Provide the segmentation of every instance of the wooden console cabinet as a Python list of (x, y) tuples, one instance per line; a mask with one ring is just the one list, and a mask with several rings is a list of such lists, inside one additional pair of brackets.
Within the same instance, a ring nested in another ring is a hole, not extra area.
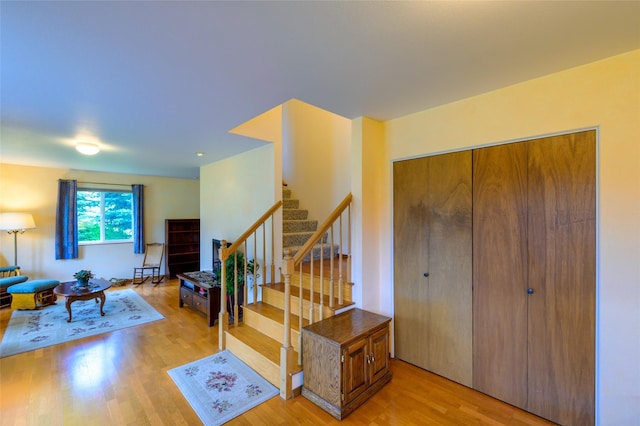
[(179, 292), (180, 296), (179, 305), (181, 308), (185, 305), (205, 315), (208, 321), (208, 327), (213, 326), (218, 316), (220, 309), (220, 287), (203, 282), (198, 281), (188, 276), (178, 274), (177, 277), (179, 280)]
[(389, 326), (390, 318), (362, 310), (356, 308), (307, 326), (302, 331), (304, 377), (302, 395), (313, 402), (339, 420), (343, 419), (361, 405), (372, 395), (391, 380), (392, 374), (389, 367)]

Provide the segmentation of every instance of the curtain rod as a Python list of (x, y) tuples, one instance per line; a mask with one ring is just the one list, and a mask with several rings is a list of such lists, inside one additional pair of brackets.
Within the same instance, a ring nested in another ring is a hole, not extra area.
[(122, 186), (127, 187), (131, 187), (131, 184), (117, 184), (111, 183), (95, 182), (77, 181), (79, 183), (84, 184), (103, 185)]

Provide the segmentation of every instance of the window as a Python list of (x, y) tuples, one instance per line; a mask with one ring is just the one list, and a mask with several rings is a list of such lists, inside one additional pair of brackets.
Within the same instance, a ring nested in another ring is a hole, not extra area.
[(82, 190), (78, 189), (77, 198), (78, 243), (120, 242), (133, 242), (133, 226), (132, 193), (121, 191)]

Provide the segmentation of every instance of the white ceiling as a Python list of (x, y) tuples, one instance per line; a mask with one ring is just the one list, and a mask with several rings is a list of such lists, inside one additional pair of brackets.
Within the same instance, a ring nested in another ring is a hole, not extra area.
[[(1, 162), (113, 172), (193, 178), (199, 176), (199, 166), (260, 146), (262, 142), (227, 133), (230, 129), (293, 97), (349, 118), (364, 116), (387, 120), (611, 56), (640, 48), (640, 2), (603, 1), (579, 2), (538, 1), (308, 2), (118, 1), (0, 1), (1, 70)], [(76, 137), (88, 133), (99, 139), (103, 152), (93, 157), (83, 157), (73, 149)]]

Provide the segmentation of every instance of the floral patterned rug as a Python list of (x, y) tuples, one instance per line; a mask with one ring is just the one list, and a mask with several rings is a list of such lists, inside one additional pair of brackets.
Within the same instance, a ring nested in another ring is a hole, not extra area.
[(204, 424), (208, 426), (213, 425), (219, 425), (232, 419), (267, 400), (279, 394), (279, 390), (227, 350), (221, 352), (168, 371), (168, 373)]
[(94, 300), (82, 301), (76, 301), (71, 304), (72, 314), (72, 321), (67, 324), (68, 313), (65, 307), (65, 298), (59, 298), (56, 304), (37, 310), (17, 310), (12, 313), (10, 320), (0, 345), (0, 358), (69, 341), (162, 319), (165, 318), (132, 289), (105, 292), (106, 300), (103, 310), (105, 315), (101, 317), (99, 306)]

